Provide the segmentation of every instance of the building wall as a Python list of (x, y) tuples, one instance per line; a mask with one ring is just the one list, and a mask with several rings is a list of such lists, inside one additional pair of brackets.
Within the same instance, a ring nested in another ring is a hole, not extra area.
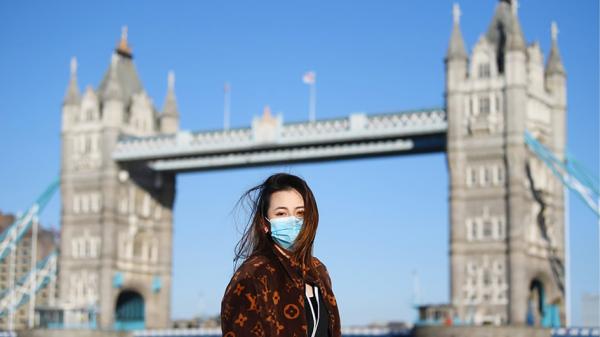
[[(499, 49), (483, 34), (468, 57), (449, 57), (446, 62), (446, 106), (449, 124), (447, 157), (450, 174), (450, 220), (451, 302), (457, 309), (458, 319), (475, 324), (525, 324), (529, 302), (535, 299), (536, 293), (529, 290), (533, 281), (542, 283), (547, 303), (559, 305), (564, 319), (564, 203), (562, 186), (545, 165), (527, 149), (524, 139), (525, 130), (529, 130), (535, 137), (555, 152), (561, 154), (564, 149), (564, 123), (566, 111), (562, 94), (564, 87), (550, 88), (544, 69), (543, 57), (537, 43), (518, 50)], [(499, 6), (511, 6), (500, 1)], [(500, 51), (504, 57), (497, 58)]]
[[(27, 274), (31, 271), (32, 237), (32, 230), (30, 229), (23, 237), (14, 252), (14, 268), (15, 272), (14, 277), (15, 282)], [(57, 237), (53, 231), (45, 229), (40, 226), (37, 234), (36, 263), (42, 260), (58, 247)], [(36, 294), (35, 301), (35, 306), (52, 306), (57, 302), (58, 292), (58, 285), (55, 278)], [(28, 327), (29, 319), (29, 303), (26, 303), (16, 310), (14, 314), (13, 329), (18, 330), (24, 329)], [(10, 282), (11, 252), (0, 263), (0, 289), (4, 290), (9, 288)], [(0, 213), (0, 233), (7, 229), (16, 219), (13, 215)], [(0, 330), (8, 330), (9, 326), (9, 315), (0, 316)]]
[[(135, 291), (143, 297), (145, 310), (144, 319), (146, 328), (166, 328), (170, 326), (170, 297), (172, 254), (172, 211), (175, 181), (174, 176), (156, 174), (145, 167), (121, 167), (110, 157), (119, 137), (129, 135), (148, 136), (160, 133), (159, 117), (149, 98), (140, 86), (131, 56), (116, 51), (101, 86), (95, 91), (88, 87), (81, 98), (74, 94), (63, 106), (61, 191), (63, 207), (61, 211), (62, 225), (61, 229), (60, 290), (61, 305), (69, 312), (94, 312), (99, 328), (114, 329), (116, 304), (119, 295), (123, 290)], [(87, 315), (65, 314), (65, 325), (86, 323)], [(77, 93), (79, 89), (75, 88), (71, 92)]]

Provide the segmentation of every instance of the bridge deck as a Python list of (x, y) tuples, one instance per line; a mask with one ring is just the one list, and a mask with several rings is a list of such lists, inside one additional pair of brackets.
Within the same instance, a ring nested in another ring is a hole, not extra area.
[(235, 129), (197, 132), (180, 131), (176, 134), (147, 137), (124, 137), (119, 141), (112, 157), (121, 164), (146, 163), (152, 170), (177, 172), (209, 170), (247, 166), (255, 166), (299, 162), (311, 162), (340, 159), (431, 152), (445, 151), (447, 123), (445, 110), (441, 109), (428, 109), (376, 115), (352, 114), (348, 117), (307, 122), (283, 124), (281, 117), (264, 116), (253, 121), (252, 127)]

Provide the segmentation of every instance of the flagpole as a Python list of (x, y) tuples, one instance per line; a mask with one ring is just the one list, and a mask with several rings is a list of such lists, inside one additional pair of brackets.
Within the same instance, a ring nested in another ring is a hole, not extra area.
[(309, 110), (309, 120), (310, 122), (314, 122), (316, 117), (316, 81), (312, 81), (310, 85), (310, 100), (309, 105), (310, 103)]
[(230, 125), (230, 86), (228, 82), (225, 83), (224, 92), (224, 129), (227, 130), (229, 129)]

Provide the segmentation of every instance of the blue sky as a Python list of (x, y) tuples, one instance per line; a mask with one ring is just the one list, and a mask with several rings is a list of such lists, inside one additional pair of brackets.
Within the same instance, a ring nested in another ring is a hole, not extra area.
[[(183, 130), (221, 129), (223, 122), (223, 82), (232, 83), (232, 127), (248, 126), (266, 103), (287, 122), (307, 119), (308, 90), (300, 78), (307, 69), (317, 71), (317, 118), (336, 117), (355, 112), (377, 113), (443, 105), (444, 72), (443, 59), (450, 33), (452, 1), (312, 1), (292, 2), (270, 1), (206, 1), (0, 2), (0, 156), (0, 211), (13, 212), (25, 209), (60, 170), (60, 107), (68, 80), (70, 56), (78, 56), (80, 86), (98, 86), (123, 25), (127, 25), (137, 68), (146, 90), (159, 108), (163, 104), (168, 69), (176, 71), (176, 88)], [(277, 170), (304, 176), (315, 193), (322, 214), (314, 252), (329, 267), (344, 326), (387, 320), (411, 320), (412, 271), (418, 271), (424, 302), (448, 301), (448, 178), (444, 154), (425, 155), (234, 170), (178, 175), (175, 219), (172, 318), (217, 314), (224, 289), (232, 273), (233, 248), (239, 236), (231, 207), (244, 191)], [(527, 42), (538, 41), (547, 56), (550, 43), (550, 21), (557, 20), (560, 29), (559, 42), (568, 78), (568, 148), (573, 155), (598, 175), (599, 98), (598, 71), (598, 2), (594, 0), (568, 1), (521, 1), (519, 13)], [(572, 193), (570, 202), (573, 311), (574, 324), (580, 323), (579, 302), (583, 292), (599, 293), (598, 222), (589, 209)], [(469, 50), (488, 26), (496, 1), (462, 0), (462, 30)], [(44, 224), (58, 226), (60, 199), (55, 198), (42, 218)]]

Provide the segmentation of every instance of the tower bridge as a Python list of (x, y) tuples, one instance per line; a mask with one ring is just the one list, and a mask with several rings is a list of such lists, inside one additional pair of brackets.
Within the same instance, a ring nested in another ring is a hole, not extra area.
[(559, 52), (556, 25), (552, 25), (551, 49), (546, 62), (538, 43), (527, 44), (518, 18), (517, 5), (509, 1), (498, 1), (488, 29), (467, 54), (460, 27), (460, 9), (455, 5), (449, 44), (445, 58), (445, 107), (383, 114), (353, 113), (346, 117), (284, 124), (282, 115), (273, 116), (268, 108), (245, 128), (193, 132), (180, 129), (174, 74), (169, 73), (165, 105), (156, 109), (138, 77), (125, 30), (98, 89), (88, 86), (82, 94), (78, 88), (76, 60), (72, 60), (70, 80), (62, 107), (61, 217), (60, 300), (70, 313), (64, 320), (86, 320), (91, 309), (101, 329), (169, 328), (170, 317), (173, 217), (177, 173), (264, 165), (437, 152), (446, 152), (449, 174), (450, 216), (450, 314), (458, 321), (474, 325), (556, 325), (565, 319), (564, 241), (564, 188), (539, 157), (527, 149), (524, 136), (526, 131), (561, 159), (565, 153), (566, 75)]
[[(285, 123), (282, 115), (272, 115), (268, 107), (245, 128), (193, 132), (180, 129), (174, 74), (169, 73), (166, 98), (162, 109), (155, 108), (138, 78), (125, 31), (98, 89), (87, 88), (81, 95), (74, 61), (63, 107), (61, 192), (62, 196), (62, 246), (60, 260), (61, 297), (70, 308), (97, 308), (99, 326), (106, 328), (129, 323), (150, 328), (169, 327), (171, 285), (173, 209), (177, 173), (285, 163), (326, 161), (349, 158), (446, 152), (449, 172), (450, 216), (450, 306), (455, 319), (472, 324), (554, 324), (565, 319), (564, 262), (564, 198), (562, 185), (533, 153), (527, 150), (524, 137), (526, 130), (560, 158), (564, 154), (566, 110), (566, 74), (560, 58), (555, 25), (551, 35), (552, 46), (546, 64), (538, 43), (527, 44), (518, 17), (515, 3), (499, 0), (488, 28), (468, 54), (460, 28), (460, 10), (456, 5), (446, 58), (445, 107), (384, 114), (355, 113), (345, 117), (305, 122)], [(90, 249), (78, 253), (71, 244), (75, 240), (89, 243)]]

